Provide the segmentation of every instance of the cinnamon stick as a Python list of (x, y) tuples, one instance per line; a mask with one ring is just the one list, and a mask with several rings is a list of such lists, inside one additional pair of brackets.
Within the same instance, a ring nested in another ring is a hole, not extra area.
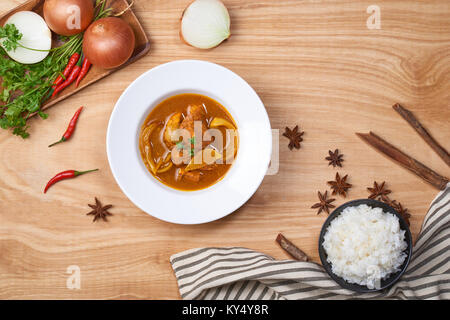
[(414, 173), (418, 176), (438, 189), (443, 190), (446, 186), (449, 181), (449, 179), (440, 175), (413, 158), (407, 155), (395, 147), (372, 132), (368, 134), (356, 133), (361, 139), (373, 147), (378, 151), (384, 154), (407, 169)]
[(308, 261), (308, 256), (301, 250), (297, 247), (280, 233), (279, 233), (276, 239), (276, 242), (280, 245), (282, 249), (286, 251), (290, 256), (296, 260), (305, 262)]
[(416, 118), (413, 113), (408, 110), (399, 104), (398, 103), (393, 106), (393, 109), (399, 113), (416, 131), (433, 150), (437, 153), (439, 157), (441, 157), (448, 166), (450, 166), (450, 155), (447, 150), (442, 147), (429, 133)]

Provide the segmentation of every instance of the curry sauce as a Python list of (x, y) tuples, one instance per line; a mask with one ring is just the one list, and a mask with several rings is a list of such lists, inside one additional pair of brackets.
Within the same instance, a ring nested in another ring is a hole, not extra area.
[(172, 96), (158, 104), (147, 117), (140, 131), (139, 144), (141, 156), (148, 170), (157, 180), (170, 187), (184, 191), (191, 191), (203, 189), (211, 186), (222, 179), (231, 167), (238, 150), (238, 133), (236, 124), (229, 112), (218, 102), (211, 98), (200, 94), (187, 93)]

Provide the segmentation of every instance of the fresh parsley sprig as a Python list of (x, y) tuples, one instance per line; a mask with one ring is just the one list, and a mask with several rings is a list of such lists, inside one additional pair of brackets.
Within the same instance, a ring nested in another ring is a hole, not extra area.
[(0, 39), (2, 39), (2, 44), (5, 50), (8, 51), (15, 51), (18, 46), (20, 46), (19, 42), (22, 38), (22, 36), (23, 36), (15, 26), (14, 24), (6, 24), (4, 27), (0, 27)]
[(7, 52), (14, 51), (19, 47), (34, 51), (45, 52), (50, 52), (58, 49), (57, 48), (48, 50), (45, 50), (30, 48), (20, 43), (19, 40), (21, 40), (23, 36), (20, 32), (15, 26), (14, 24), (8, 24), (3, 27), (0, 27), (0, 35), (1, 43), (3, 47)]
[[(190, 142), (191, 146), (189, 149), (189, 152), (190, 156), (194, 156), (195, 154), (195, 146), (196, 142), (195, 137), (193, 137), (189, 139), (189, 144)], [(177, 149), (181, 151), (182, 150), (188, 149), (188, 148), (184, 143), (183, 141), (180, 141), (176, 143), (176, 145)]]
[(0, 108), (0, 127), (4, 129), (12, 129), (14, 134), (26, 139), (29, 135), (28, 130), (27, 121), (32, 114), (38, 113), (44, 120), (48, 115), (41, 111), (41, 106), (48, 94), (53, 82), (65, 67), (71, 55), (81, 49), (82, 39), (82, 34), (70, 37), (66, 43), (52, 50), (48, 56), (42, 61), (38, 63), (30, 65), (24, 65), (9, 58), (5, 50), (18, 48), (17, 41), (21, 39), (22, 35), (15, 32), (16, 28), (11, 28), (7, 25), (0, 30), (0, 38), (5, 34), (7, 39), (3, 39), (2, 43), (3, 47), (0, 48), (0, 76), (2, 79), (2, 91), (0, 91), (0, 101), (4, 103)]

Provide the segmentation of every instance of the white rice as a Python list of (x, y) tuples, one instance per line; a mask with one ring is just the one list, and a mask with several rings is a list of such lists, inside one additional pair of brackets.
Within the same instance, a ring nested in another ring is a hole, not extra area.
[(407, 256), (403, 251), (408, 247), (405, 238), (405, 231), (401, 230), (398, 217), (390, 213), (383, 212), (382, 208), (372, 208), (366, 205), (345, 208), (341, 214), (331, 222), (324, 237), (323, 246), (327, 255), (327, 260), (332, 266), (332, 272), (350, 283), (366, 286), (370, 289), (380, 288), (380, 282), (399, 270)]

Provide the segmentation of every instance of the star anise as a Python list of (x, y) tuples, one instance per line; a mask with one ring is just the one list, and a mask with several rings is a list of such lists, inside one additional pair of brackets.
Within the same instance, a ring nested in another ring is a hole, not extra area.
[(331, 203), (335, 201), (335, 199), (327, 199), (328, 195), (327, 196), (328, 191), (324, 191), (326, 192), (323, 194), (320, 193), (322, 192), (318, 192), (319, 201), (321, 202), (314, 204), (311, 208), (315, 209), (318, 208), (319, 208), (318, 213), (316, 214), (320, 214), (323, 211), (327, 212), (327, 214), (331, 213), (329, 211), (330, 208), (334, 208), (335, 206), (331, 204)]
[(299, 127), (298, 125), (292, 130), (287, 127), (285, 129), (285, 133), (284, 131), (283, 136), (289, 139), (290, 141), (288, 146), (291, 151), (293, 148), (300, 149), (301, 147), (300, 142), (304, 141), (303, 140), (302, 135), (303, 137), (304, 132), (299, 132)]
[(411, 214), (409, 213), (407, 208), (403, 208), (402, 204), (394, 200), (389, 203), (403, 218), (410, 227), (410, 223), (409, 219), (411, 216)]
[(338, 194), (346, 198), (346, 194), (348, 190), (353, 186), (345, 181), (349, 175), (345, 175), (345, 176), (341, 178), (339, 174), (340, 173), (336, 173), (335, 181), (328, 181), (328, 183), (331, 187), (332, 191), (332, 195), (334, 195)]
[(387, 195), (391, 193), (391, 190), (385, 188), (385, 182), (381, 183), (383, 184), (378, 185), (378, 184), (375, 180), (374, 185), (374, 187), (372, 188), (368, 188), (366, 189), (372, 193), (369, 196), (370, 199), (374, 199), (377, 200), (381, 199), (383, 201), (387, 203), (390, 203), (390, 200), (388, 196)]
[(91, 212), (87, 213), (87, 215), (93, 215), (94, 217), (93, 221), (95, 222), (96, 220), (103, 219), (104, 221), (108, 221), (106, 216), (112, 216), (112, 214), (106, 210), (112, 208), (112, 205), (110, 205), (102, 206), (101, 202), (95, 197), (95, 205), (88, 204), (89, 207), (93, 209)]
[(325, 158), (325, 159), (329, 161), (329, 165), (333, 165), (333, 167), (340, 166), (338, 167), (342, 167), (342, 161), (343, 163), (344, 159), (342, 159), (344, 155), (343, 154), (339, 154), (339, 150), (337, 148), (333, 153), (330, 149), (328, 152), (329, 152), (329, 156)]

